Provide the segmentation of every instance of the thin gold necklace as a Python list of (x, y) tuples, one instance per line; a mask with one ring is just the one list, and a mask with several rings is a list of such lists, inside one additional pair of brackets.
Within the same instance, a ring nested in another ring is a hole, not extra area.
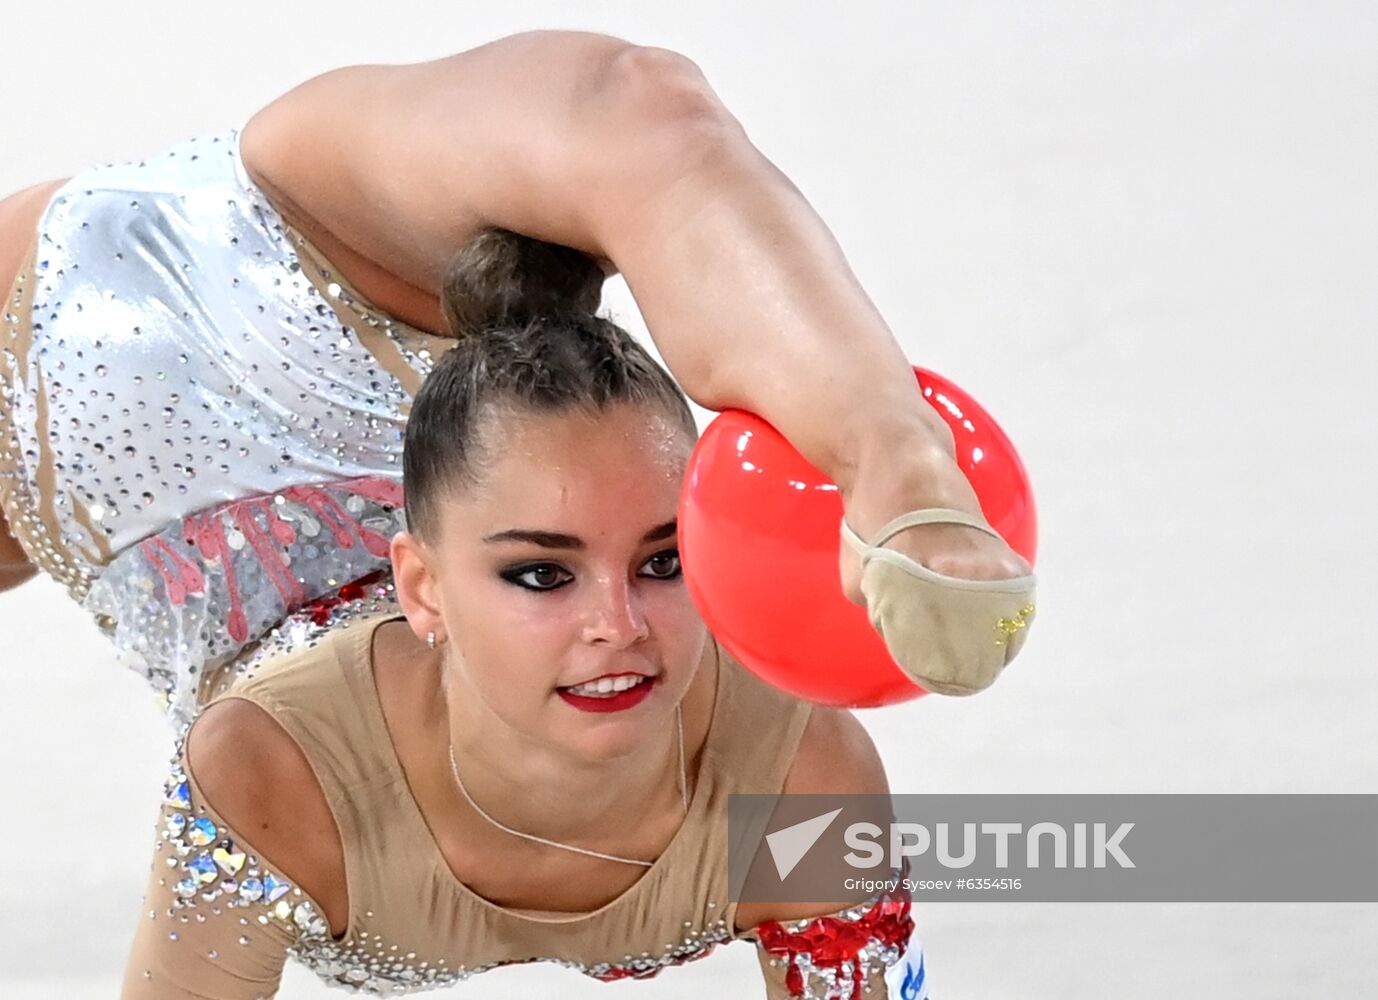
[[(509, 827), (490, 816), (472, 799), (460, 777), (451, 740), (449, 746), (449, 757), (452, 774), (459, 789), (471, 806), (491, 824), (510, 834), (533, 841), (599, 858), (647, 867), (651, 867), (655, 862), (626, 858), (590, 850), (525, 833)], [(676, 721), (680, 770), (679, 781), (683, 804), (687, 815), (689, 805), (681, 705), (676, 705)]]

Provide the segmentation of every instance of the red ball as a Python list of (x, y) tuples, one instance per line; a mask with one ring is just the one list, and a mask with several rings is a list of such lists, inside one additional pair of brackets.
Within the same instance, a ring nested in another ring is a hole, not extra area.
[[(850, 602), (843, 594), (838, 568), (842, 506), (837, 486), (806, 460), (772, 426), (750, 412), (734, 409), (721, 412), (703, 432), (690, 458), (678, 508), (681, 560), (690, 595), (714, 636), (749, 670), (776, 687), (817, 704), (844, 707), (874, 707), (907, 701), (925, 694), (894, 662), (863, 608)], [(1032, 492), (1023, 464), (1008, 437), (984, 409), (956, 385), (926, 369), (914, 367), (921, 392), (954, 432), (957, 462), (975, 490), (987, 521), (1032, 567), (1036, 545), (1036, 514)]]

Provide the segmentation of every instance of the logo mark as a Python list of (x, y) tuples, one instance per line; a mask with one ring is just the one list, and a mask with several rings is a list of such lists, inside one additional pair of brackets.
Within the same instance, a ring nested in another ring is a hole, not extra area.
[(765, 836), (780, 880), (784, 881), (808, 851), (843, 810), (839, 808), (832, 811), (776, 831)]

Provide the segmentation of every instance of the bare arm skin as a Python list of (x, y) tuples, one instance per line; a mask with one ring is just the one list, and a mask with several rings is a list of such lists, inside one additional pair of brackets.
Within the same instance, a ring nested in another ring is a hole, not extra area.
[[(781, 791), (785, 795), (872, 795), (869, 820), (882, 827), (890, 820), (889, 787), (882, 760), (864, 726), (848, 710), (814, 706)], [(780, 930), (774, 923), (822, 920), (852, 922), (844, 913), (856, 907), (858, 900), (833, 902), (741, 902), (736, 909), (734, 930), (741, 938), (756, 944), (765, 1000), (788, 1000), (795, 995), (789, 986), (788, 964), (778, 946), (772, 944)], [(901, 995), (889, 989), (886, 964), (855, 954), (853, 960), (862, 961), (862, 984), (858, 994), (880, 1000)], [(909, 938), (896, 922), (907, 917), (893, 916), (872, 927), (875, 933), (902, 936), (904, 951), (909, 952)], [(774, 866), (763, 846), (753, 864), (769, 870)], [(821, 996), (822, 981), (813, 982)], [(914, 933), (910, 922), (907, 935)]]
[(280, 724), (255, 703), (231, 696), (206, 707), (187, 734), (187, 762), (211, 806), (258, 849), (320, 904), (334, 936), (344, 931), (348, 908), (342, 840), (320, 785), (299, 746)]
[[(184, 822), (192, 808), (214, 823), (217, 833), (263, 868), (288, 880), (327, 922), (331, 935), (339, 935), (346, 921), (343, 860), (338, 832), (323, 795), (295, 741), (268, 715), (251, 702), (232, 697), (211, 704), (194, 723), (178, 761), (190, 779), (185, 807), (175, 807), (164, 801), (157, 825), (165, 827), (175, 817)], [(158, 838), (127, 962), (121, 995), (124, 1000), (253, 1000), (276, 995), (289, 951), (296, 938), (295, 928), (268, 917), (266, 902), (259, 912), (205, 905), (190, 914), (182, 907), (187, 897), (173, 888), (188, 873), (177, 868), (182, 842)]]
[[(781, 790), (782, 795), (834, 794), (888, 796), (890, 791), (883, 763), (871, 737), (861, 722), (849, 710), (815, 705), (805, 727)], [(818, 903), (762, 902), (742, 902), (735, 912), (736, 931), (745, 930), (767, 920), (789, 921), (818, 915), (821, 911)], [(841, 909), (846, 904), (839, 903), (835, 909)]]

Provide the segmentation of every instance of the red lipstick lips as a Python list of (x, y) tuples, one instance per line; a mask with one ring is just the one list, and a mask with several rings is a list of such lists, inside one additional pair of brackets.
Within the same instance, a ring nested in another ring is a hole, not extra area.
[(607, 713), (627, 710), (642, 702), (648, 695), (656, 682), (654, 678), (648, 678), (621, 692), (600, 696), (593, 696), (574, 694), (570, 690), (562, 688), (557, 689), (557, 694), (570, 705), (582, 711), (593, 713)]

